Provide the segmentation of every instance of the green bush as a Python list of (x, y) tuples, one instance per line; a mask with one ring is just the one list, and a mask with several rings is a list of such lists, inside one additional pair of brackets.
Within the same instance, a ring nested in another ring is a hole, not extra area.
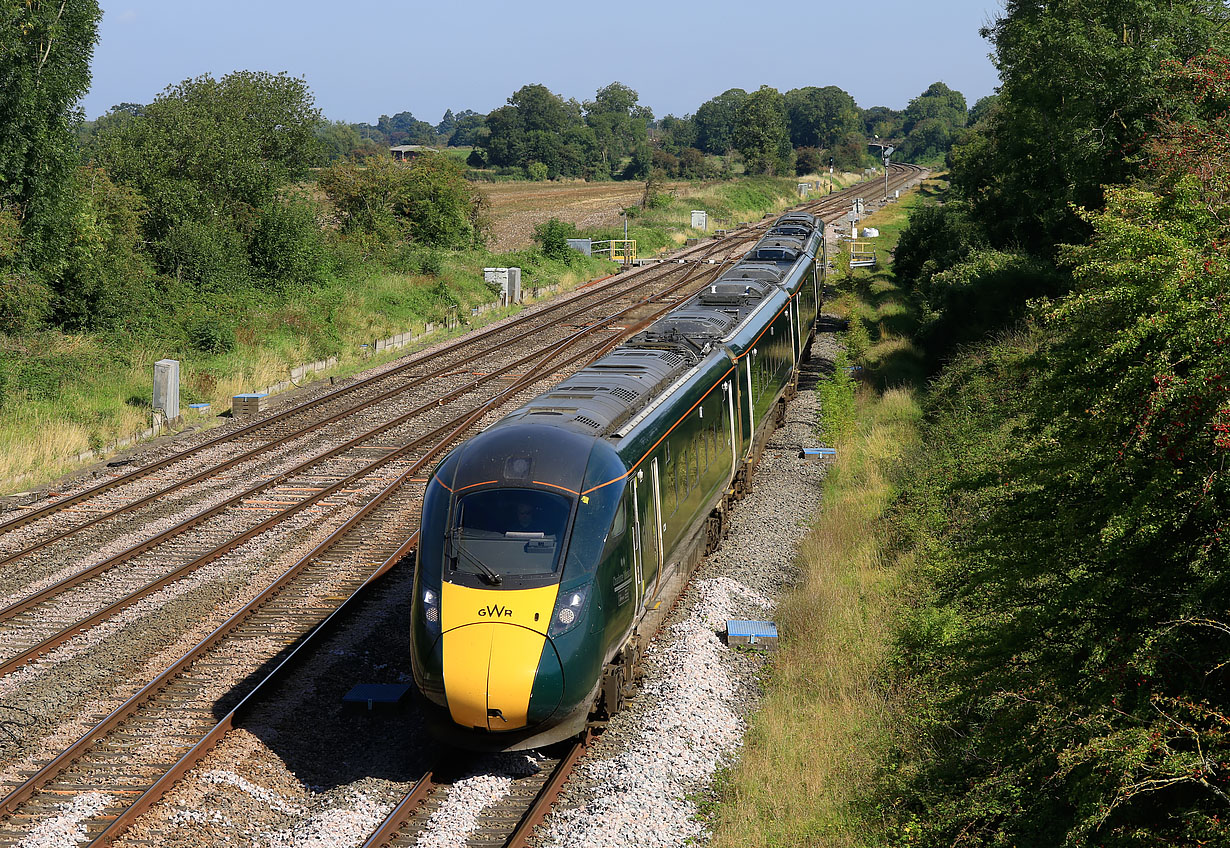
[(350, 233), (365, 233), (383, 242), (408, 240), (438, 248), (463, 249), (481, 246), (485, 241), (487, 226), (484, 197), (465, 179), (463, 167), (448, 156), (423, 154), (407, 164), (378, 159), (361, 166), (347, 162), (337, 164), (320, 173), (319, 183), (341, 215), (344, 230)]
[(0, 333), (19, 333), (35, 329), (43, 324), (51, 315), (52, 292), (47, 286), (25, 274), (0, 270)]
[[(418, 265), (421, 273), (432, 276), (438, 277), (444, 269), (444, 257), (439, 251), (433, 250), (427, 250), (418, 255)], [(444, 283), (437, 283), (438, 286)]]
[(918, 335), (933, 363), (939, 363), (961, 345), (971, 343), (1010, 327), (1024, 316), (1027, 303), (1034, 298), (1057, 296), (1067, 289), (1070, 280), (1049, 262), (1021, 254), (986, 250), (972, 253), (967, 260), (935, 275), (917, 290), (927, 317)]
[(855, 395), (855, 382), (851, 373), (851, 360), (847, 351), (839, 351), (835, 362), (833, 374), (827, 379), (819, 382), (815, 390), (821, 407), (820, 424), (823, 437), (831, 446), (850, 434), (856, 420)]
[(213, 354), (222, 354), (231, 352), (235, 347), (234, 333), (216, 319), (202, 317), (193, 319), (186, 324), (185, 330), (189, 343), (196, 349), (204, 353)]
[(551, 219), (535, 227), (534, 238), (543, 254), (549, 258), (566, 263), (570, 263), (574, 252), (567, 243), (567, 239), (577, 236), (577, 228), (570, 223), (565, 222), (553, 217)]
[(153, 245), (160, 269), (167, 275), (189, 283), (199, 290), (212, 291), (234, 291), (250, 286), (251, 276), (246, 247), (241, 236), (224, 222), (206, 223), (188, 220), (174, 227), (163, 240)]
[(328, 263), (328, 255), (323, 242), (318, 207), (300, 199), (271, 203), (262, 209), (249, 243), (249, 253), (252, 264), (262, 280), (275, 285), (308, 285), (320, 282), (325, 275)]

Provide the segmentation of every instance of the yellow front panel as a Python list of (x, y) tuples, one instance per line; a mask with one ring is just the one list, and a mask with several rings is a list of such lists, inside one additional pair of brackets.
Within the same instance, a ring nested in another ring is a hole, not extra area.
[[(453, 720), (464, 727), (487, 727), (492, 730), (513, 730), (526, 726), (529, 700), (558, 589), (555, 585), (533, 589), (519, 590), (474, 589), (445, 582), (442, 587), (442, 655), (446, 697)], [(504, 719), (488, 716), (488, 709), (499, 709)]]
[(462, 726), (487, 728), (487, 679), (490, 662), (492, 639), (497, 626), (489, 623), (456, 629), (443, 634), (442, 655), (446, 698), (453, 721)]
[(443, 632), (470, 624), (496, 622), (516, 624), (546, 635), (557, 596), (558, 584), (532, 589), (513, 590), (469, 588), (445, 582), (442, 586), (441, 608)]
[(493, 629), (497, 631), (491, 643), (491, 663), (488, 681), (488, 710), (499, 709), (505, 721), (496, 716), (488, 718), (490, 730), (510, 730), (525, 727), (532, 689), (545, 641), (543, 635), (522, 627), (494, 625)]

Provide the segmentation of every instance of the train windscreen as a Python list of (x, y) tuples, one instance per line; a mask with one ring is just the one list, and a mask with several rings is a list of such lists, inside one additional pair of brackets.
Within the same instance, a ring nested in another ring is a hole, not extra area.
[(455, 526), (452, 534), (453, 568), (477, 574), (490, 583), (499, 583), (505, 575), (519, 576), (548, 574), (556, 571), (572, 503), (562, 495), (536, 490), (512, 488), (495, 488), (468, 494), (460, 497), (455, 514)]

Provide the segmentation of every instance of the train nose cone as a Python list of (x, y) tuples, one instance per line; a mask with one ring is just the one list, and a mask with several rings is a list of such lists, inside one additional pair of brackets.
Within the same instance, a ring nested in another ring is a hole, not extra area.
[(540, 662), (553, 678), (563, 676), (555, 648), (543, 649), (549, 643), (546, 634), (559, 588), (555, 585), (521, 590), (471, 588), (445, 582), (442, 587), (442, 659), (445, 695), (453, 721), (462, 726), (496, 731), (526, 728), (529, 704)]
[(553, 647), (544, 652), (545, 637), (541, 633), (513, 624), (490, 622), (462, 626), (444, 634), (443, 655), (445, 691), (452, 720), (462, 726), (497, 731), (526, 728), (530, 699), (540, 664), (550, 665), (548, 673), (552, 678), (563, 673)]

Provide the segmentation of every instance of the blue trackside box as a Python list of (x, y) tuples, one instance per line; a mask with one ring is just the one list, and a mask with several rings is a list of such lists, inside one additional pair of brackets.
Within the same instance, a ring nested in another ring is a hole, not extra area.
[(803, 447), (800, 452), (799, 457), (811, 461), (822, 459), (834, 459), (836, 456), (836, 449), (829, 447)]
[(767, 648), (775, 648), (778, 641), (778, 631), (775, 623), (770, 621), (730, 620), (727, 624), (727, 644), (732, 645), (751, 645)]

